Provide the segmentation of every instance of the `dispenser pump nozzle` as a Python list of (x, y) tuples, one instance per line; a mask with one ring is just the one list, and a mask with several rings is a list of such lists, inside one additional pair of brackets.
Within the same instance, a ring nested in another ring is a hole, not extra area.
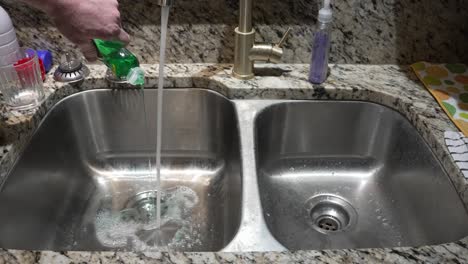
[(331, 7), (331, 0), (323, 0), (323, 6), (320, 10), (319, 12), (318, 21), (324, 23), (330, 23), (333, 19), (332, 15), (333, 15)]

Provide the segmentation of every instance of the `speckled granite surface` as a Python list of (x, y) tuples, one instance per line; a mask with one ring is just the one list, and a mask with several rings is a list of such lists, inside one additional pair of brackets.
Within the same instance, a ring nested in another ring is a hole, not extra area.
[[(331, 61), (337, 63), (408, 64), (421, 60), (436, 62), (468, 62), (468, 6), (465, 0), (440, 1), (436, 0), (397, 0), (375, 1), (339, 0), (335, 1), (335, 20), (333, 29)], [(232, 63), (234, 46), (234, 29), (238, 20), (238, 0), (178, 0), (171, 13), (169, 37), (168, 61), (178, 63), (206, 62), (211, 63)], [(254, 24), (258, 33), (256, 41), (277, 42), (288, 27), (292, 27), (292, 33), (285, 46), (284, 63), (308, 63), (310, 56), (310, 42), (316, 21), (317, 11), (321, 0), (288, 0), (284, 1), (256, 0), (254, 4)], [(158, 61), (160, 24), (160, 9), (154, 0), (120, 0), (123, 25), (133, 38), (130, 49), (138, 55), (143, 63), (153, 63)], [(17, 0), (1, 0), (0, 4), (11, 13), (21, 41), (27, 46), (47, 48), (59, 54), (66, 50), (74, 51), (73, 45), (64, 39), (50, 22), (46, 16), (23, 5)]]
[[(230, 78), (230, 65), (192, 64), (171, 65), (167, 67), (166, 87), (196, 87), (213, 89), (231, 98), (306, 99), (335, 99), (366, 100), (386, 105), (404, 114), (425, 138), (447, 171), (465, 203), (468, 204), (468, 193), (467, 182), (458, 172), (443, 143), (443, 131), (455, 129), (438, 105), (426, 91), (407, 67), (390, 66), (340, 65), (331, 66), (331, 74), (325, 85), (313, 86), (306, 81), (307, 65), (277, 65), (274, 70), (260, 70), (265, 75), (272, 73), (283, 73), (280, 77), (262, 76), (250, 81), (242, 81)], [(289, 263), (293, 262), (306, 263), (453, 263), (468, 263), (468, 237), (456, 242), (440, 245), (409, 248), (346, 250), (250, 253), (172, 253), (146, 252), (142, 253), (120, 252), (60, 252), (38, 251), (0, 250), (0, 263), (190, 263), (238, 263)], [(4, 177), (22, 146), (45, 113), (56, 102), (65, 96), (81, 90), (108, 87), (103, 77), (106, 69), (102, 66), (93, 66), (91, 70), (92, 74), (83, 84), (82, 88), (74, 88), (68, 85), (56, 84), (49, 80), (46, 84), (49, 97), (38, 111), (27, 113), (11, 112), (1, 108), (3, 132), (11, 143), (6, 146), (10, 151), (1, 160), (1, 176)], [(147, 88), (154, 88), (157, 82), (155, 66), (144, 66), (148, 74)]]

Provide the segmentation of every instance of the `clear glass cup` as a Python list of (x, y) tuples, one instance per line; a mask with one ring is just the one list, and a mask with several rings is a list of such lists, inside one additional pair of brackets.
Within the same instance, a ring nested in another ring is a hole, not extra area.
[(18, 55), (17, 62), (16, 63), (0, 67), (0, 90), (3, 95), (3, 100), (6, 105), (15, 110), (28, 110), (39, 106), (44, 99), (43, 82), (40, 67), (39, 60), (35, 51), (31, 49), (21, 49)]

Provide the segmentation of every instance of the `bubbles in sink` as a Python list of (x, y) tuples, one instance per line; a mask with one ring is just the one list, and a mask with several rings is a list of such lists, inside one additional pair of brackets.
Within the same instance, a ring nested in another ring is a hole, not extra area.
[(128, 208), (119, 212), (113, 212), (109, 210), (99, 212), (96, 217), (95, 222), (96, 236), (99, 242), (104, 246), (114, 248), (136, 250), (134, 251), (163, 250), (167, 250), (176, 248), (189, 249), (201, 244), (201, 234), (197, 232), (198, 228), (193, 224), (192, 217), (192, 210), (198, 203), (198, 196), (192, 189), (185, 187), (177, 187), (167, 190), (161, 194), (164, 201), (164, 205), (167, 209), (161, 219), (161, 228), (157, 229), (156, 219), (152, 219), (147, 222), (138, 221), (136, 217), (128, 217)]

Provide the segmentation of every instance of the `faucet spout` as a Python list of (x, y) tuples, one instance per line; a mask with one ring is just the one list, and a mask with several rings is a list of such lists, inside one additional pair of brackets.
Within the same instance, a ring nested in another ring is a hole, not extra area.
[(168, 6), (172, 6), (174, 2), (173, 0), (158, 0), (158, 5), (163, 6), (161, 7)]
[(251, 32), (253, 28), (252, 25), (252, 10), (253, 0), (240, 0), (239, 24), (239, 31), (242, 32), (246, 33)]

